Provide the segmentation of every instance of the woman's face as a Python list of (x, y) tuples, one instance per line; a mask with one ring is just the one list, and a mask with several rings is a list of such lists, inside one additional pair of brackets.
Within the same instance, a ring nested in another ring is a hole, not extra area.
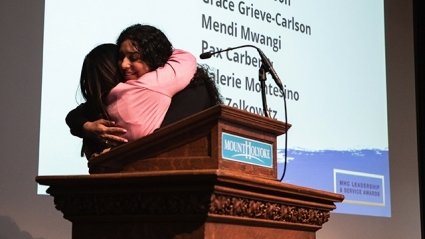
[(151, 70), (146, 63), (142, 61), (140, 54), (136, 48), (133, 45), (130, 40), (126, 40), (122, 42), (119, 51), (119, 61), (118, 63), (122, 72), (125, 81), (131, 80), (135, 80), (139, 78)]

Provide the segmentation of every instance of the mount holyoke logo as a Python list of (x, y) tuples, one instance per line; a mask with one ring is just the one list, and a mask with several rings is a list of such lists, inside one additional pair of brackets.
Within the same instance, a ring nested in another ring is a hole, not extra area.
[(246, 138), (229, 134), (227, 133), (222, 133), (222, 157), (225, 159), (251, 164), (262, 166), (271, 168), (273, 160), (272, 145)]

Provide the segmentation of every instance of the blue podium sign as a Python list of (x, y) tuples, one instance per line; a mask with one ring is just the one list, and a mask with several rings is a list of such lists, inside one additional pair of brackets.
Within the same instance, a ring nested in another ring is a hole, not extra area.
[(255, 140), (234, 135), (227, 133), (222, 133), (221, 137), (222, 143), (222, 158), (225, 159), (245, 163), (269, 168), (273, 168), (273, 148), (272, 144), (265, 143)]

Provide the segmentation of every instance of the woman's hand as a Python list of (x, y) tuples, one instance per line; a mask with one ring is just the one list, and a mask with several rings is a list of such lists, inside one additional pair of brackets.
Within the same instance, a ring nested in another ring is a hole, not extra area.
[(105, 143), (112, 146), (127, 142), (129, 141), (126, 138), (120, 137), (127, 132), (126, 129), (116, 126), (115, 122), (103, 119), (100, 119), (92, 122), (90, 120), (83, 124), (83, 130), (88, 137), (94, 137), (99, 139)]

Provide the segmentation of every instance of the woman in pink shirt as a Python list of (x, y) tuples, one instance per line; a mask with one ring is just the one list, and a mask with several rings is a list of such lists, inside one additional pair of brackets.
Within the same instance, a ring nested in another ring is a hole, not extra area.
[[(181, 50), (173, 49), (166, 36), (159, 30), (151, 26), (137, 24), (129, 27), (123, 31), (117, 41), (119, 49), (118, 63), (121, 73), (120, 81), (108, 94), (103, 88), (102, 74), (106, 74), (102, 64), (91, 66), (97, 69), (81, 75), (81, 90), (89, 93), (87, 99), (99, 98), (101, 102), (87, 101), (68, 113), (66, 121), (70, 128), (73, 135), (83, 138), (83, 151), (89, 159), (93, 152), (101, 152), (95, 146), (105, 148), (142, 137), (151, 133), (156, 129), (176, 121), (214, 105), (222, 102), (217, 88), (205, 68), (196, 65), (196, 61), (192, 54)], [(101, 59), (107, 53), (102, 51), (97, 54), (88, 55), (84, 61), (91, 60), (94, 64)], [(111, 50), (103, 47), (107, 52)], [(104, 75), (105, 79), (110, 76)], [(108, 95), (104, 99), (103, 95)]]
[(127, 133), (121, 136), (128, 140), (132, 141), (149, 134), (159, 128), (170, 105), (172, 97), (188, 85), (196, 72), (197, 66), (195, 57), (191, 54), (181, 50), (173, 49), (166, 36), (159, 30), (151, 26), (137, 24), (129, 27), (123, 31), (118, 39), (117, 43), (119, 47), (119, 64), (124, 78), (124, 82), (120, 83), (110, 91), (107, 100), (108, 105), (107, 110), (110, 117), (117, 125), (127, 130)]

